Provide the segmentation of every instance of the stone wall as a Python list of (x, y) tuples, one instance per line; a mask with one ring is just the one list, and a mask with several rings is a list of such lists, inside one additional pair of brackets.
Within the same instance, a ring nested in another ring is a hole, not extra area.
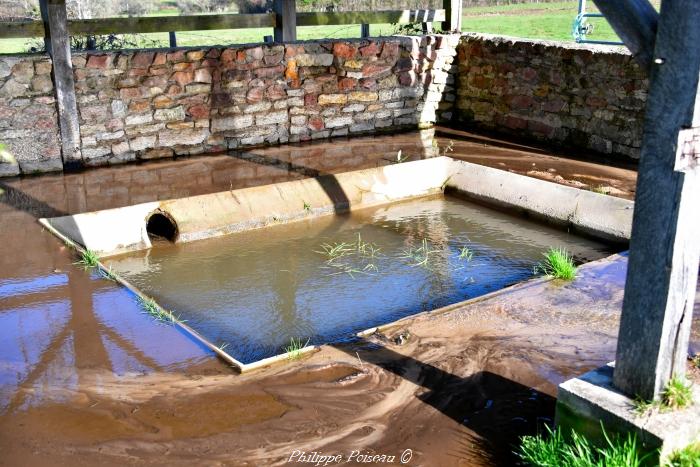
[[(646, 76), (621, 48), (521, 40), (482, 35), (401, 37), (185, 49), (124, 51), (74, 54), (73, 61), (81, 137), (82, 163), (89, 166), (203, 153), (340, 136), (389, 132), (453, 120), (456, 124), (610, 154), (638, 158), (647, 86)], [(62, 169), (50, 59), (43, 56), (0, 57), (0, 140), (15, 157), (13, 162), (0, 148), (0, 176)]]
[(546, 141), (550, 144), (587, 149), (602, 153), (638, 158), (641, 142), (643, 120), (648, 84), (646, 74), (640, 69), (626, 50), (619, 47), (580, 45), (573, 43), (521, 40), (488, 35), (467, 34), (463, 36), (458, 47), (458, 97), (455, 112), (456, 119), (471, 127)]
[(0, 143), (4, 148), (0, 148), (0, 176), (15, 175), (21, 173), (27, 173), (62, 170), (61, 153), (53, 87), (51, 76), (52, 64), (46, 56), (0, 56)]
[(425, 37), (394, 37), (385, 39), (309, 42), (282, 45), (270, 44), (239, 47), (145, 51), (74, 55), (73, 60), (80, 124), (83, 161), (87, 166), (222, 151), (230, 149), (383, 131), (434, 123), (437, 112), (449, 112), (450, 103), (439, 106), (445, 92), (453, 91), (453, 61), (459, 36), (429, 36)]

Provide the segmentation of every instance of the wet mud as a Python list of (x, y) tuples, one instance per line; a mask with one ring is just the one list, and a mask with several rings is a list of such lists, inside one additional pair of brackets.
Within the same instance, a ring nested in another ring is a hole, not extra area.
[[(410, 449), (410, 465), (440, 466), (513, 465), (513, 446), (520, 435), (532, 433), (553, 418), (556, 384), (613, 359), (626, 260), (618, 256), (582, 267), (582, 275), (571, 284), (536, 281), (519, 285), (496, 296), (448, 312), (424, 314), (356, 342), (326, 347), (303, 359), (241, 376), (172, 326), (154, 324), (127, 291), (93, 273), (75, 267), (73, 254), (36, 222), (36, 217), (95, 210), (153, 200), (197, 194), (387, 164), (398, 149), (420, 158), (431, 150), (417, 133), (385, 137), (251, 151), (245, 155), (204, 157), (74, 173), (0, 181), (0, 453), (0, 465), (284, 465), (295, 450), (348, 456), (355, 450), (363, 455), (382, 454), (398, 456)], [(491, 164), (487, 145), (482, 152), (454, 142), (453, 156)], [(550, 158), (518, 149), (509, 154), (498, 148), (501, 159), (513, 169), (520, 157)], [(552, 159), (578, 173), (584, 169), (575, 164)], [(438, 137), (440, 144), (458, 136)], [(698, 338), (697, 318), (693, 338)]]

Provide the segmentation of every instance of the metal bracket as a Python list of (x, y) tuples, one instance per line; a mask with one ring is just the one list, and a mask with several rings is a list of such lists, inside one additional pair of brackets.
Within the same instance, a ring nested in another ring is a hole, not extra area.
[(700, 165), (700, 127), (679, 130), (679, 136), (678, 140), (676, 158), (674, 170), (680, 172), (685, 172), (696, 171)]

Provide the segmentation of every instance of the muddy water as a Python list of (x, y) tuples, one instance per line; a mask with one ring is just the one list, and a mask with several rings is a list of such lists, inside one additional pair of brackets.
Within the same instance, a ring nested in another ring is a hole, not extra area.
[[(354, 450), (398, 455), (406, 449), (413, 449), (412, 466), (513, 465), (512, 448), (518, 436), (534, 432), (553, 415), (557, 383), (613, 359), (625, 268), (624, 257), (582, 269), (582, 276), (572, 284), (549, 283), (528, 287), (448, 316), (426, 318), (395, 331), (360, 342), (329, 347), (295, 364), (240, 377), (173, 327), (154, 325), (124, 289), (74, 267), (72, 253), (38, 225), (35, 218), (117, 207), (148, 201), (207, 193), (389, 164), (399, 150), (413, 158), (425, 157), (433, 146), (416, 133), (251, 150), (224, 156), (207, 156), (91, 170), (79, 173), (0, 180), (0, 465), (16, 466), (73, 465), (283, 465), (294, 449), (347, 454)], [(437, 137), (441, 148), (454, 141), (452, 156), (523, 173), (532, 171), (562, 174), (563, 180), (588, 180), (621, 187), (634, 185), (635, 172), (559, 158), (553, 153), (458, 132)], [(414, 337), (401, 347), (392, 342), (396, 333), (407, 331)], [(699, 342), (700, 324), (697, 311), (692, 338)]]
[(490, 209), (453, 198), (440, 197), (401, 202), (387, 207), (359, 210), (347, 215), (332, 216), (184, 244), (161, 246), (139, 256), (128, 256), (105, 263), (164, 306), (185, 319), (189, 325), (243, 363), (248, 363), (283, 352), (292, 339), (315, 344), (346, 341), (356, 332), (416, 313), (431, 310), (490, 292), (533, 276), (533, 270), (549, 247), (561, 247), (570, 251), (579, 262), (588, 262), (613, 253), (606, 246)]

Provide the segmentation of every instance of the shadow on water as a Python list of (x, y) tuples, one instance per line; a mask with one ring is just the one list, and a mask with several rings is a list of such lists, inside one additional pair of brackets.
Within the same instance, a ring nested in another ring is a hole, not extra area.
[(493, 465), (512, 466), (520, 462), (516, 453), (522, 436), (537, 434), (542, 431), (543, 425), (553, 423), (556, 399), (551, 396), (490, 371), (479, 371), (468, 376), (461, 377), (430, 364), (422, 362), (410, 356), (400, 354), (384, 346), (362, 339), (356, 345), (336, 347), (354, 357), (358, 347), (367, 350), (359, 353), (362, 361), (373, 364), (425, 389), (417, 398), (473, 432), (476, 436), (460, 431), (456, 440), (449, 446), (445, 453), (456, 460), (472, 460), (476, 455), (484, 457)]
[(294, 173), (306, 177), (316, 178), (320, 186), (332, 201), (334, 205), (335, 213), (345, 213), (350, 206), (350, 201), (345, 192), (338, 182), (335, 175), (323, 172), (319, 170), (290, 162), (288, 162), (258, 153), (238, 151), (232, 151), (226, 154), (231, 157), (254, 163), (261, 165), (282, 168), (286, 170), (290, 173)]
[(48, 217), (46, 218), (65, 216), (67, 213), (54, 208), (46, 203), (35, 198), (22, 191), (15, 188), (3, 182), (0, 182), (0, 201), (8, 206), (17, 210), (25, 212), (36, 218)]

